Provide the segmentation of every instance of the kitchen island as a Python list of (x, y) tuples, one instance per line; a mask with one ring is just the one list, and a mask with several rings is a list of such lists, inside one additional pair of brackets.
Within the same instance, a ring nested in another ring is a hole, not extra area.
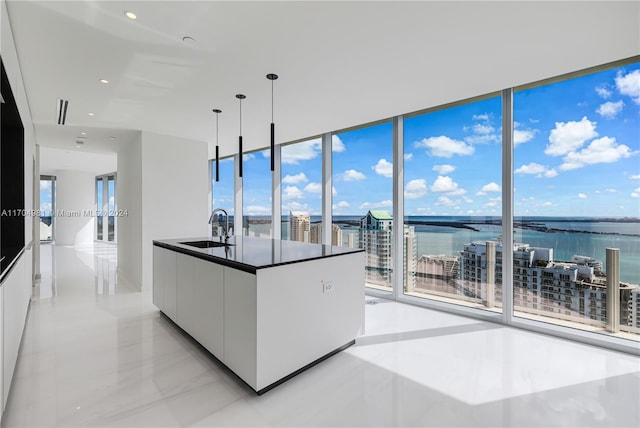
[(203, 238), (153, 240), (153, 303), (170, 319), (260, 395), (302, 371), (355, 343), (356, 338), (364, 333), (364, 251), (359, 249), (272, 239), (232, 236), (226, 244)]

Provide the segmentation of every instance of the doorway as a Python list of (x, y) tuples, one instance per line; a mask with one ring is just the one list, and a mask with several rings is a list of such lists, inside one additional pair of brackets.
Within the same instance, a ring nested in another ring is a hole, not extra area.
[(96, 228), (95, 239), (98, 241), (116, 243), (116, 231), (117, 225), (115, 213), (116, 213), (116, 173), (112, 173), (96, 177)]
[(56, 177), (51, 175), (40, 175), (40, 208), (39, 212), (40, 222), (39, 233), (41, 242), (53, 242), (55, 234), (56, 186)]

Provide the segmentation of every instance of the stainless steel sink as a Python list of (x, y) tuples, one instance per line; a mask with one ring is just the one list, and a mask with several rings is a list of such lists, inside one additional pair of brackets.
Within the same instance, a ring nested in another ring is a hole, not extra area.
[(204, 241), (198, 241), (180, 242), (180, 244), (194, 247), (199, 248), (206, 248), (227, 247), (233, 245), (231, 244), (230, 244), (222, 242), (207, 240), (202, 240)]

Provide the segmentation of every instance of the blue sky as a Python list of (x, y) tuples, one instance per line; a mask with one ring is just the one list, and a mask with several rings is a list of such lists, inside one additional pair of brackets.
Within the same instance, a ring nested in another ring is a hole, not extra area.
[(521, 133), (514, 153), (515, 181), (515, 213), (522, 215), (614, 216), (640, 216), (640, 64), (635, 64), (597, 73), (516, 94), (514, 98), (515, 120)]
[(40, 206), (41, 216), (50, 216), (52, 208), (52, 184), (51, 180), (40, 180)]
[[(582, 216), (640, 216), (640, 65), (638, 63), (515, 93), (514, 97), (515, 139), (514, 161), (515, 215)], [(405, 215), (501, 215), (501, 98), (494, 97), (405, 119), (404, 163), (405, 173)], [(338, 134), (333, 136), (333, 215), (363, 215), (369, 209), (392, 209), (392, 129), (390, 121), (378, 125)], [(291, 210), (304, 210), (317, 215), (321, 214), (321, 145), (318, 139), (282, 147), (282, 203), (285, 216)], [(244, 158), (244, 195), (245, 215), (270, 215), (270, 176), (268, 151), (246, 154)], [(224, 161), (220, 164), (222, 181), (214, 192), (216, 206), (232, 207), (233, 161)]]

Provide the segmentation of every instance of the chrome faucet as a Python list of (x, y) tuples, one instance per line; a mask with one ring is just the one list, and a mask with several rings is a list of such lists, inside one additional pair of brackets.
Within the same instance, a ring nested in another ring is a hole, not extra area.
[[(228, 214), (226, 210), (222, 208), (217, 208), (213, 210), (209, 219), (209, 224), (213, 225), (215, 215), (219, 212), (222, 212), (225, 216), (225, 227), (224, 232), (225, 244), (228, 243), (229, 235), (229, 218)], [(222, 236), (220, 236), (220, 242), (222, 242)]]

